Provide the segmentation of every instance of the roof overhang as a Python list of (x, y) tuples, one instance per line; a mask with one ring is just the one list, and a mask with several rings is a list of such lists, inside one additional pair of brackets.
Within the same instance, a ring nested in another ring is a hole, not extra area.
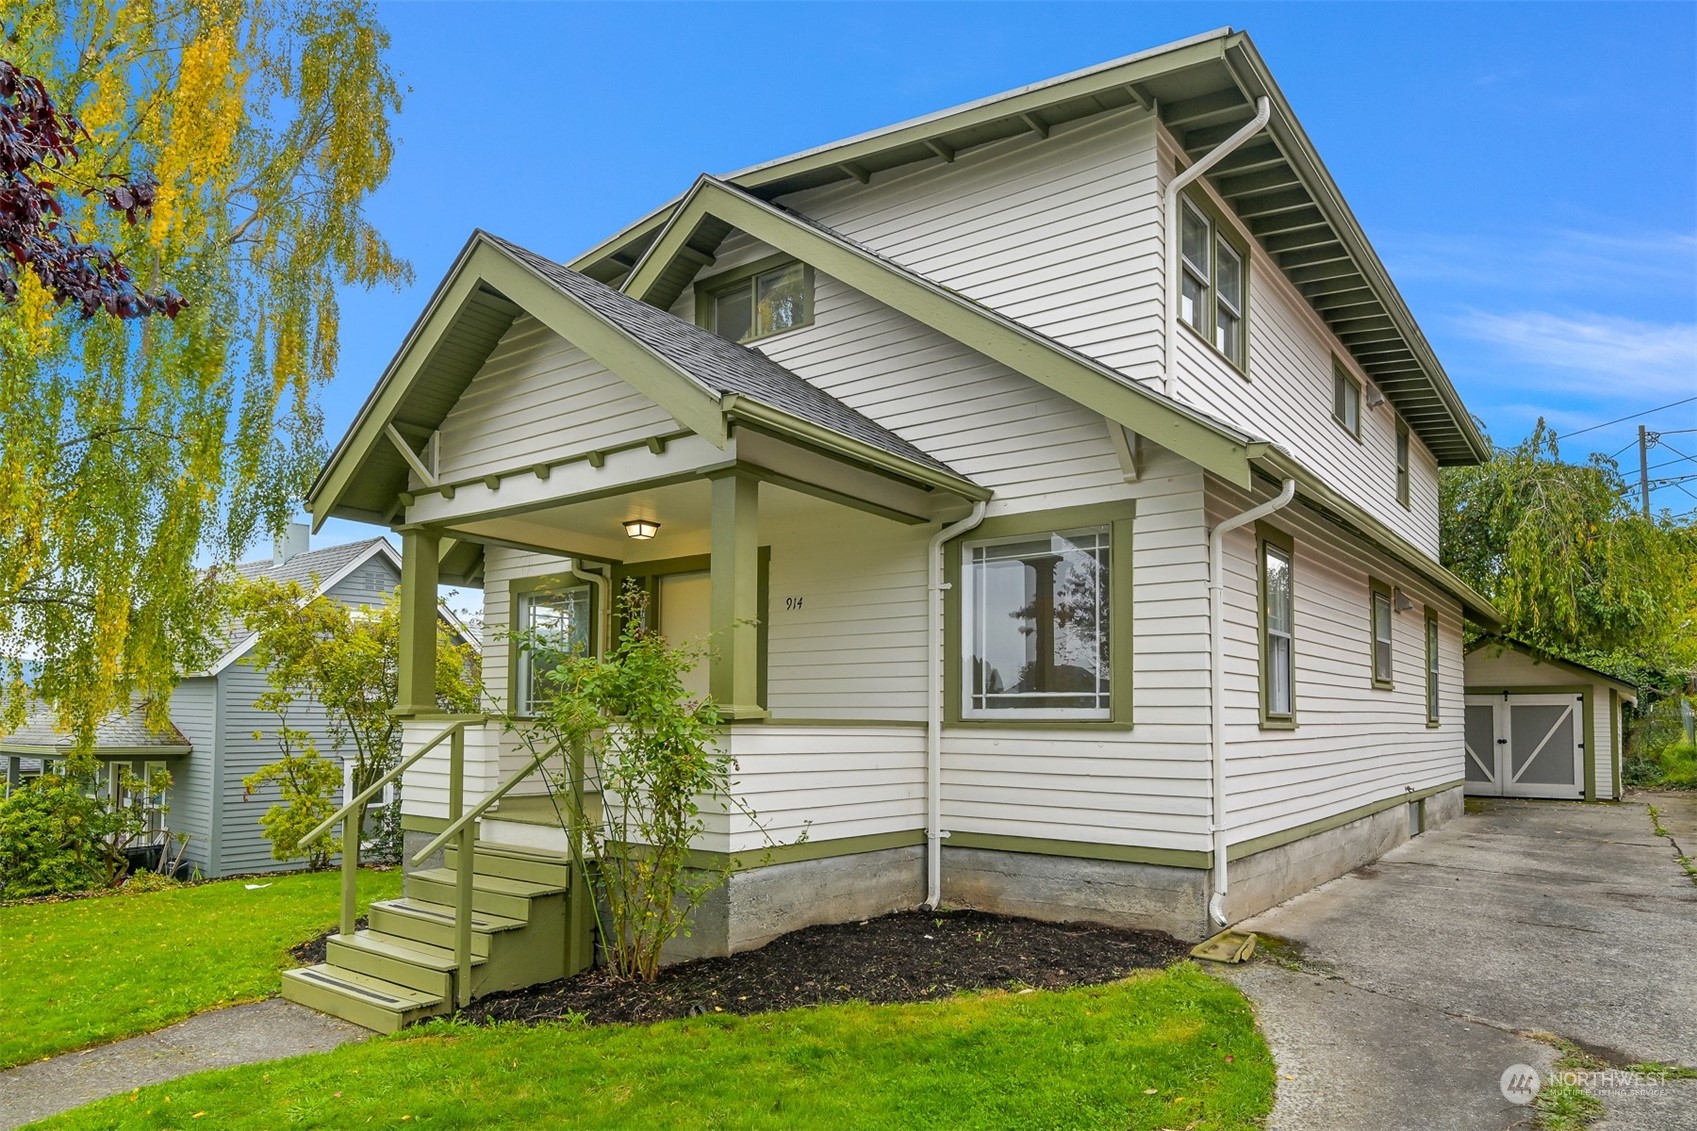
[[(1488, 458), (1489, 449), (1373, 248), (1247, 35), (1222, 29), (729, 174), (724, 180), (766, 201), (845, 179), (866, 182), (877, 174), (923, 162), (948, 162), (968, 150), (1131, 107), (1153, 110), (1192, 160), (1209, 150), (1253, 116), (1256, 97), (1267, 96), (1273, 110), (1267, 129), (1209, 171), (1207, 178), (1443, 465), (1472, 464)], [(570, 266), (605, 282), (624, 280), (640, 267), (694, 190), (574, 259)]]
[[(90, 752), (94, 758), (102, 760), (167, 758), (185, 756), (192, 753), (192, 746), (185, 744), (173, 744), (154, 746), (97, 746)], [(44, 745), (7, 742), (0, 739), (0, 755), (19, 756), (38, 758), (68, 758), (72, 748), (68, 743), (64, 745)]]

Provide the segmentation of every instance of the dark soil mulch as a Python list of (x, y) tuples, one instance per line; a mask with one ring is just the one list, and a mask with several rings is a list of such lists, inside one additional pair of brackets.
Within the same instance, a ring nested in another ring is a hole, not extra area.
[(501, 1021), (540, 1022), (580, 1015), (591, 1023), (650, 1022), (717, 1012), (748, 1014), (855, 1000), (876, 1003), (914, 1002), (946, 997), (959, 991), (1019, 986), (1052, 989), (1114, 981), (1137, 969), (1163, 967), (1186, 955), (1189, 947), (1167, 935), (1084, 923), (1055, 924), (970, 911), (931, 913), (909, 910), (858, 923), (810, 927), (778, 938), (757, 950), (663, 968), (654, 984), (618, 981), (601, 968), (525, 990), (486, 996), (458, 1015), (474, 1024)]
[[(325, 931), (316, 937), (291, 948), (289, 952), (301, 965), (314, 965), (325, 962), (327, 958), (327, 943), (331, 937), (340, 933), (340, 927), (335, 927)], [(362, 930), (369, 927), (369, 917), (361, 916), (356, 919), (356, 930)]]

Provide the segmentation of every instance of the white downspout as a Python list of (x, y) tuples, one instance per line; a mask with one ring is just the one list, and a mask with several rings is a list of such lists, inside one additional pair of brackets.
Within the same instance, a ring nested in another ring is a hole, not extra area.
[(1222, 905), (1228, 888), (1228, 853), (1226, 818), (1226, 766), (1225, 717), (1223, 691), (1225, 672), (1223, 633), (1224, 543), (1225, 534), (1280, 510), (1293, 500), (1296, 480), (1287, 478), (1274, 498), (1223, 520), (1213, 528), (1210, 537), (1209, 570), (1209, 640), (1211, 667), (1210, 700), (1210, 726), (1212, 799), (1210, 832), (1212, 837), (1213, 869), (1213, 889), (1208, 908), (1211, 919), (1221, 927), (1228, 925)]
[(941, 742), (944, 665), (943, 660), (942, 601), (947, 585), (943, 578), (941, 551), (944, 543), (977, 527), (983, 520), (987, 504), (978, 500), (969, 516), (954, 524), (940, 528), (929, 540), (927, 563), (927, 657), (926, 790), (927, 894), (924, 906), (934, 911), (941, 903), (941, 841), (946, 835), (941, 826)]
[(1163, 344), (1162, 391), (1169, 396), (1173, 395), (1175, 378), (1174, 357), (1181, 275), (1179, 248), (1179, 193), (1266, 126), (1270, 116), (1270, 102), (1266, 96), (1257, 97), (1255, 117), (1199, 160), (1174, 176), (1165, 189), (1164, 210), (1166, 237), (1167, 297)]
[(571, 571), (573, 576), (578, 579), (590, 582), (595, 586), (599, 600), (599, 622), (595, 636), (597, 645), (595, 651), (597, 656), (604, 656), (608, 648), (612, 621), (611, 592), (611, 577), (601, 572), (590, 572), (583, 569), (576, 559), (572, 559)]

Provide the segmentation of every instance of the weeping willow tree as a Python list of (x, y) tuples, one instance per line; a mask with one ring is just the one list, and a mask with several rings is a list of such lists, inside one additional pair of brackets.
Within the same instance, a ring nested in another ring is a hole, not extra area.
[(1562, 461), (1555, 435), (1540, 421), (1533, 434), (1516, 447), (1496, 450), (1491, 460), (1479, 466), (1445, 469), (1441, 483), (1443, 563), (1492, 600), (1505, 619), (1508, 634), (1554, 653), (1623, 673), (1639, 668), (1684, 669), (1697, 663), (1697, 532), (1668, 518), (1646, 521), (1630, 503), (1630, 494), (1613, 460), (1596, 455), (1582, 465)]
[[(338, 287), (402, 284), (411, 273), (365, 216), (365, 204), (389, 172), (401, 92), (384, 56), (388, 41), (371, 8), (353, 0), (0, 0), (0, 57), (42, 82), (60, 111), (81, 121), (75, 155), (47, 177), (76, 239), (112, 250), (142, 292), (181, 295), (174, 317), (123, 318), (66, 303), (30, 269), (17, 272), (15, 294), (0, 307), (0, 727), (15, 725), (30, 693), (47, 700), (85, 748), (98, 720), (135, 692), (161, 701), (177, 674), (206, 660), (217, 615), (216, 573), (204, 564), (231, 559), (258, 533), (281, 526), (306, 487), (323, 451), (316, 393), (337, 365)], [(155, 181), (150, 209), (113, 207), (111, 184)]]

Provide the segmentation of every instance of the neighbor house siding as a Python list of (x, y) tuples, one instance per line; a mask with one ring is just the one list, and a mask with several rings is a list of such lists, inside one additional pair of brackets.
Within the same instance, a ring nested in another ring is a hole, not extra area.
[[(305, 861), (286, 863), (275, 860), (258, 820), (281, 796), (274, 783), (246, 797), (242, 779), (281, 757), (276, 735), (279, 724), (277, 714), (254, 707), (255, 701), (270, 689), (266, 677), (245, 658), (228, 667), (219, 677), (223, 695), (222, 769), (218, 794), (221, 842), (217, 865), (220, 875), (304, 867)], [(325, 712), (315, 701), (304, 700), (288, 708), (288, 726), (323, 735)]]
[[(1295, 729), (1261, 729), (1261, 685), (1259, 567), (1255, 528), (1240, 528), (1225, 537), (1225, 641), (1229, 840), (1235, 843), (1298, 826), (1388, 798), (1459, 781), (1463, 775), (1461, 614), (1458, 603), (1404, 566), (1345, 535), (1297, 502), (1265, 520), (1292, 538), (1294, 579)], [(1370, 644), (1370, 576), (1398, 588), (1413, 602), (1412, 608), (1393, 616), (1393, 688), (1374, 688)], [(1438, 615), (1440, 646), (1440, 719), (1437, 726), (1427, 726), (1424, 617), (1429, 608)], [(1257, 500), (1210, 478), (1208, 508), (1210, 525), (1247, 508)]]
[(172, 721), (193, 746), (191, 754), (174, 765), (167, 823), (171, 831), (188, 834), (190, 838), (185, 859), (206, 874), (211, 874), (214, 849), (215, 789), (215, 771), (220, 752), (218, 709), (218, 681), (214, 676), (184, 679), (172, 691), (169, 710)]
[(527, 313), (516, 318), (444, 421), (439, 431), (438, 478), (452, 480), (505, 471), (544, 459), (554, 459), (670, 431), (676, 427), (670, 414)]

